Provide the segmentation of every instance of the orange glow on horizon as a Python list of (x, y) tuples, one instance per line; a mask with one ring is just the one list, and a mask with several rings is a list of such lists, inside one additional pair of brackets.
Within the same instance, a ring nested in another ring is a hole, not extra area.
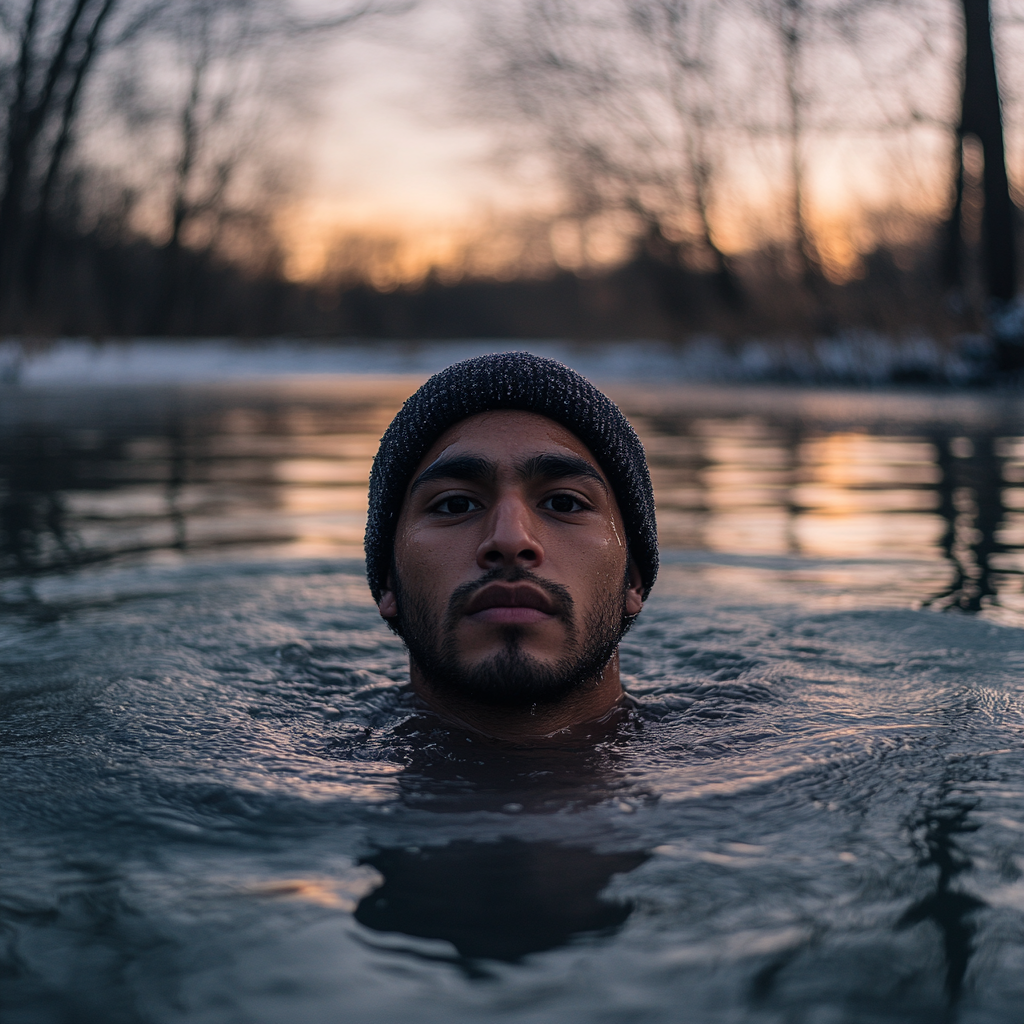
[[(290, 281), (311, 283), (362, 280), (383, 291), (422, 281), (431, 271), (447, 282), (467, 276), (506, 279), (557, 270), (592, 271), (619, 266), (629, 257), (637, 229), (631, 217), (608, 212), (583, 225), (557, 213), (552, 203), (540, 210), (481, 211), (443, 214), (313, 198), (287, 206), (276, 219), (276, 231), (285, 254), (285, 274)], [(924, 229), (943, 215), (944, 189), (937, 184), (911, 196), (893, 196), (890, 208), (872, 208), (836, 196), (830, 204), (807, 205), (806, 225), (827, 278), (842, 284), (863, 275), (862, 258), (878, 246), (907, 247), (920, 239)], [(765, 245), (788, 240), (790, 232), (785, 203), (778, 196), (764, 197), (758, 204), (739, 195), (736, 202), (715, 212), (714, 241), (727, 256), (741, 256)]]

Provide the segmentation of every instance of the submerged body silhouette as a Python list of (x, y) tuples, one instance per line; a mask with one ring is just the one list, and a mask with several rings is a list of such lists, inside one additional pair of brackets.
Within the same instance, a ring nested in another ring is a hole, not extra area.
[(450, 941), (462, 958), (517, 962), (527, 955), (563, 946), (584, 933), (611, 934), (627, 920), (633, 905), (601, 897), (613, 875), (632, 871), (650, 857), (644, 852), (605, 853), (548, 842), (529, 842), (507, 837), (495, 842), (456, 841), (443, 847), (380, 850), (363, 861), (383, 874), (384, 882), (361, 901), (355, 912), (356, 921), (373, 930)]

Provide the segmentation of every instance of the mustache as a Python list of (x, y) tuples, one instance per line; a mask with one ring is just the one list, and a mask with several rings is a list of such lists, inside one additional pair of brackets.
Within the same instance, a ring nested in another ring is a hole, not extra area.
[(449, 600), (446, 618), (449, 625), (456, 623), (462, 615), (466, 606), (477, 591), (495, 582), (515, 583), (522, 582), (529, 582), (546, 593), (553, 603), (555, 612), (559, 617), (571, 623), (574, 611), (574, 601), (567, 588), (555, 582), (541, 578), (530, 570), (522, 567), (504, 568), (499, 567), (489, 571), (478, 579), (462, 584), (454, 590)]

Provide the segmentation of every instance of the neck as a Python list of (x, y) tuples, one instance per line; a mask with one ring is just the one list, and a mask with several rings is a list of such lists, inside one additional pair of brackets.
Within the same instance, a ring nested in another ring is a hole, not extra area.
[(413, 689), (429, 708), (453, 725), (499, 740), (532, 741), (548, 738), (554, 734), (601, 721), (616, 708), (623, 696), (620, 680), (618, 652), (615, 652), (597, 679), (556, 702), (535, 705), (525, 708), (509, 708), (493, 706), (438, 689), (423, 674), (415, 662), (410, 662), (410, 676)]

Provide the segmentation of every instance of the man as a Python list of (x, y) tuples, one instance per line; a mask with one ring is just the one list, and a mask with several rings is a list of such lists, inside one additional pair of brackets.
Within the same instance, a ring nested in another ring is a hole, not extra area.
[(606, 719), (622, 702), (617, 647), (652, 588), (659, 567), (653, 495), (643, 447), (619, 409), (583, 377), (560, 363), (522, 352), (485, 356), (460, 362), (431, 377), (405, 404), (384, 435), (371, 472), (366, 547), (368, 581), (381, 614), (409, 647), (412, 688), (429, 707), (454, 724), (500, 739), (530, 740)]

